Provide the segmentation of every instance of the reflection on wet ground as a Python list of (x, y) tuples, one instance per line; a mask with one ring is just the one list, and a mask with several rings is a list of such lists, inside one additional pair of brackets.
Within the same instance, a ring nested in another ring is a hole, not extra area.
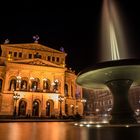
[(84, 124), (80, 126), (79, 125), (75, 125), (75, 123), (69, 122), (12, 122), (10, 123), (0, 123), (0, 140), (127, 140), (140, 140), (140, 128), (139, 126), (119, 127), (120, 126), (116, 127), (103, 127), (101, 124), (101, 127), (95, 127), (95, 125), (93, 125), (85, 126)]

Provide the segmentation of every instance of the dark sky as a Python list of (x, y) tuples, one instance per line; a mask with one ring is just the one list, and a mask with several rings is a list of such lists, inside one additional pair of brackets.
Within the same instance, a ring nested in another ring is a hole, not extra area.
[[(100, 30), (101, 18), (102, 0), (94, 0), (94, 2), (89, 8), (83, 6), (66, 8), (66, 7), (57, 8), (52, 6), (51, 7), (46, 5), (42, 6), (39, 5), (34, 7), (32, 4), (28, 4), (20, 6), (15, 5), (8, 8), (7, 7), (1, 8), (0, 19), (1, 24), (0, 25), (0, 43), (3, 43), (7, 37), (11, 43), (28, 43), (33, 42), (32, 37), (33, 35), (37, 34), (41, 37), (39, 41), (41, 44), (48, 45), (55, 49), (59, 49), (62, 45), (65, 49), (66, 53), (68, 53), (67, 60), (67, 66), (73, 68), (77, 73), (87, 67), (94, 65), (98, 60), (98, 53), (100, 46)], [(134, 47), (135, 52), (138, 57), (139, 52), (140, 28), (140, 18), (139, 13), (140, 13), (138, 1), (134, 0), (133, 1), (127, 0), (117, 0), (118, 6), (119, 4), (119, 8), (125, 27), (125, 33), (128, 41), (131, 47)]]

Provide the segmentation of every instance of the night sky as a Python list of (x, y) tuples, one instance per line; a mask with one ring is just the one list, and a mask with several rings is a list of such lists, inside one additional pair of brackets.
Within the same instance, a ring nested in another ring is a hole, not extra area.
[[(98, 54), (100, 46), (100, 36), (101, 18), (102, 0), (94, 0), (94, 3), (87, 8), (87, 6), (66, 8), (66, 7), (57, 8), (52, 6), (33, 6), (31, 3), (20, 6), (15, 5), (8, 8), (1, 8), (0, 19), (1, 24), (0, 25), (0, 43), (2, 44), (7, 37), (10, 41), (10, 43), (29, 43), (33, 42), (32, 36), (38, 34), (40, 37), (39, 43), (42, 44), (47, 45), (55, 49), (59, 49), (61, 46), (64, 47), (66, 53), (68, 53), (67, 60), (67, 66), (70, 67), (78, 73), (85, 68), (93, 65), (98, 62)], [(140, 24), (140, 18), (139, 13), (140, 10), (139, 5), (139, 1), (133, 0), (134, 1), (126, 0), (117, 0), (119, 7), (119, 11), (125, 29), (125, 36), (129, 44), (133, 49), (132, 53), (137, 57), (139, 56)]]

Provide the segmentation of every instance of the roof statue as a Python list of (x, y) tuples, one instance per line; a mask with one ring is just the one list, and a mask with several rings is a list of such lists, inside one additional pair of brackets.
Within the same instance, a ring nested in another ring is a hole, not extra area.
[(33, 38), (34, 42), (37, 43), (39, 42), (37, 41), (41, 38), (37, 35), (34, 35)]
[(4, 44), (9, 44), (10, 42), (10, 40), (9, 39), (5, 39)]
[(60, 47), (60, 51), (65, 52), (64, 48), (62, 47)]

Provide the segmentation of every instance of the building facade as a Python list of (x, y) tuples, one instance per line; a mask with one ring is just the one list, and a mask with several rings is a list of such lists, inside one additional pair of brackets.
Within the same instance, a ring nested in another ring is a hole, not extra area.
[[(111, 94), (110, 90), (106, 89), (101, 89), (87, 90), (85, 89), (84, 95), (86, 92), (87, 96), (86, 94), (87, 98), (86, 96), (87, 100), (86, 109), (87, 115), (91, 115), (91, 114), (95, 116), (98, 115), (105, 114), (109, 114), (112, 108), (113, 102), (112, 94)], [(84, 96), (85, 98), (85, 95)]]
[[(90, 114), (95, 115), (99, 115), (110, 114), (113, 106), (113, 97), (111, 91), (108, 89), (98, 89), (90, 90), (84, 89), (83, 91), (84, 95), (82, 96), (87, 99), (86, 106), (86, 114), (88, 115)], [(134, 86), (132, 85), (129, 91), (129, 95), (128, 97), (132, 108), (135, 113), (135, 115), (140, 116), (140, 86)]]
[(0, 116), (11, 116), (15, 114), (18, 116), (50, 117), (54, 116), (56, 117), (61, 115), (65, 115), (70, 116), (79, 113), (81, 116), (83, 113), (83, 104), (81, 103), (82, 95), (82, 89), (76, 85), (75, 78), (76, 80), (76, 76), (75, 72), (67, 68), (65, 64), (66, 55), (68, 55), (63, 51), (59, 51), (37, 43), (17, 44), (7, 44), (1, 44), (0, 70)]

